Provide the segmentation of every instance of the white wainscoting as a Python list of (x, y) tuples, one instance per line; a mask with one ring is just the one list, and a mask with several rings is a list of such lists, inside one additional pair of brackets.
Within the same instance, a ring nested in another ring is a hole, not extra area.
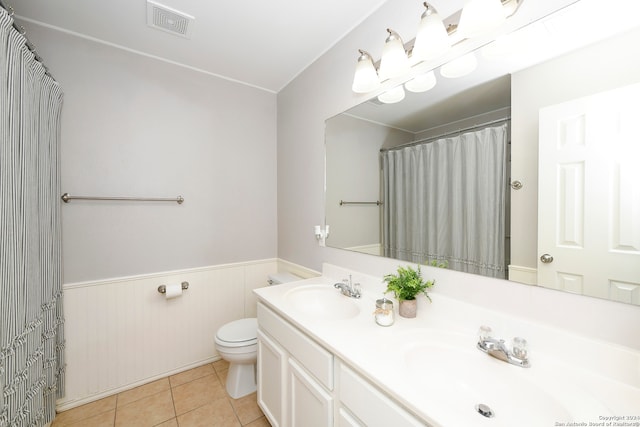
[[(64, 285), (64, 297), (66, 352), (66, 396), (58, 401), (58, 410), (65, 410), (220, 358), (215, 351), (214, 338), (217, 328), (230, 321), (256, 315), (256, 299), (251, 290), (267, 285), (268, 275), (279, 271), (290, 271), (303, 277), (310, 277), (316, 273), (276, 259), (269, 259), (145, 275)], [(179, 297), (168, 300), (157, 291), (158, 285), (187, 281), (190, 287)]]

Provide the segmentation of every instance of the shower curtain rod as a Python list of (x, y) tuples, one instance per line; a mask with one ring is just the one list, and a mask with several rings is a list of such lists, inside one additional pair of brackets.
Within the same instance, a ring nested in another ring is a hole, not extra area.
[[(27, 37), (25, 28), (17, 24), (14, 19), (14, 21), (12, 25), (16, 31), (25, 37), (25, 42), (26, 46), (34, 55), (35, 60), (41, 63), (44, 68), (46, 74), (53, 78), (53, 77), (44, 63), (43, 59), (38, 54), (36, 50), (34, 45), (29, 41)], [(15, 14), (13, 7), (5, 5), (4, 0), (0, 0), (0, 6), (8, 12), (10, 17), (13, 17)]]
[(390, 148), (384, 148), (380, 149), (380, 152), (392, 151), (398, 149), (429, 142), (449, 136), (459, 134), (470, 131), (475, 129), (487, 127), (497, 123), (506, 122), (510, 120), (510, 116), (508, 116), (503, 118), (494, 120), (487, 122), (478, 124), (465, 128), (463, 128), (441, 134), (439, 135), (426, 138), (415, 141), (413, 141)]

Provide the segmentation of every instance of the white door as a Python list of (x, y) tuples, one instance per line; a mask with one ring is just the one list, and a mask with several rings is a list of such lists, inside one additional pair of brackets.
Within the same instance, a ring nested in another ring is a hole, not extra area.
[(538, 285), (572, 292), (631, 303), (640, 304), (640, 84), (637, 84), (540, 109), (539, 142)]

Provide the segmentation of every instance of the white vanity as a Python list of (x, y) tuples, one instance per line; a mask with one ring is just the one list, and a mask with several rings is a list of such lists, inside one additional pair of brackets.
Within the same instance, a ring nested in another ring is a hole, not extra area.
[[(345, 297), (332, 285), (345, 277), (335, 277), (336, 269), (331, 269), (332, 277), (326, 276), (255, 290), (258, 297), (258, 402), (273, 427), (302, 426), (499, 426), (640, 425), (640, 352), (614, 344), (593, 340), (457, 300), (434, 291), (430, 293), (433, 303), (420, 298), (417, 319), (398, 318), (391, 327), (378, 326), (374, 320), (375, 300), (382, 296), (383, 285), (380, 278), (354, 273), (354, 280), (362, 285), (362, 299)], [(478, 328), (482, 325), (491, 326), (496, 336), (509, 343), (515, 335), (528, 340), (531, 368), (514, 366), (489, 356), (476, 348)], [(492, 418), (481, 414), (487, 407), (493, 412)]]

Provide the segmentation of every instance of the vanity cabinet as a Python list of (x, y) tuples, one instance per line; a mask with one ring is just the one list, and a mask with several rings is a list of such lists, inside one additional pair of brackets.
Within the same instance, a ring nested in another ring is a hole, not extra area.
[(273, 427), (333, 427), (333, 389), (334, 384), (333, 355), (321, 346), (262, 304), (258, 304), (258, 356), (257, 361), (258, 403)]
[(386, 395), (375, 385), (361, 376), (341, 360), (263, 304), (258, 303), (258, 356), (257, 361), (258, 403), (273, 427), (356, 427), (386, 425), (396, 427), (414, 427), (426, 425)]

